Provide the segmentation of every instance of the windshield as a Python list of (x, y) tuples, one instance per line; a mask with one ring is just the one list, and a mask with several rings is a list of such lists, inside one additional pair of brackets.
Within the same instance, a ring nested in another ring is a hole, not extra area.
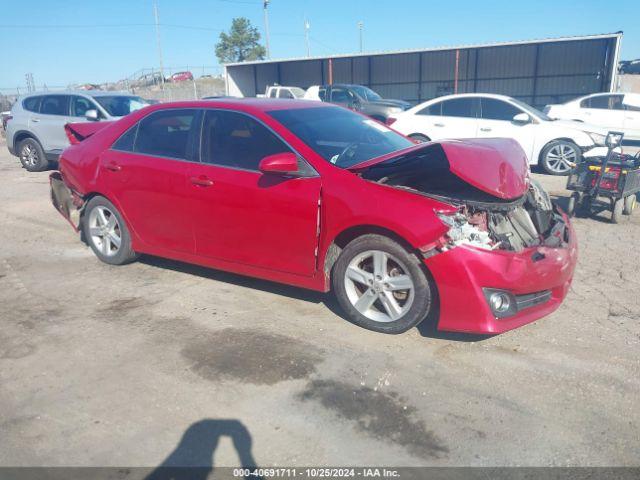
[(378, 122), (348, 110), (337, 107), (320, 107), (271, 111), (267, 113), (277, 120), (327, 161), (341, 168), (346, 168), (382, 155), (413, 146), (413, 142)]
[(541, 111), (517, 99), (511, 98), (510, 100), (521, 108), (527, 113), (531, 115), (544, 121), (551, 121), (553, 120)]
[(115, 95), (113, 96), (97, 96), (93, 98), (107, 111), (110, 116), (117, 117), (121, 117), (149, 105), (149, 103), (140, 97), (132, 96)]
[(368, 88), (363, 86), (353, 86), (351, 87), (359, 96), (368, 101), (377, 101), (382, 99), (380, 95)]

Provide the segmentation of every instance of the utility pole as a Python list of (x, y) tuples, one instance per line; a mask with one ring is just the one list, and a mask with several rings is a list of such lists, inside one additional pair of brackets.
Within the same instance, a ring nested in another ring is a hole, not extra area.
[(310, 52), (309, 33), (310, 25), (309, 20), (305, 18), (304, 24), (305, 34), (305, 41), (306, 45), (307, 57), (311, 57)]
[(361, 54), (363, 51), (363, 29), (364, 25), (362, 21), (359, 21), (357, 25), (359, 30), (359, 50)]
[(157, 0), (154, 0), (154, 13), (156, 34), (157, 46), (158, 50), (160, 71), (161, 79), (161, 89), (164, 90), (164, 78), (163, 59), (161, 45), (161, 41), (159, 25), (159, 16), (158, 9)]
[(264, 16), (265, 32), (266, 54), (268, 59), (272, 58), (271, 57), (270, 52), (270, 36), (269, 32), (268, 11), (268, 6), (271, 0), (264, 0), (263, 3)]

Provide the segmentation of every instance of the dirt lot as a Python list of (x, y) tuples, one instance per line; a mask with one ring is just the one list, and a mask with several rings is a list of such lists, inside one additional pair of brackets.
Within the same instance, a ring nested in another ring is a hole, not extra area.
[[(604, 218), (575, 220), (580, 246), (580, 259), (571, 293), (558, 312), (524, 328), (491, 338), (435, 334), (424, 329), (393, 337), (364, 331), (341, 318), (332, 297), (150, 257), (121, 268), (100, 263), (49, 203), (47, 173), (29, 174), (0, 146), (0, 465), (86, 465), (143, 466), (198, 464), (233, 465), (254, 460), (259, 465), (640, 465), (640, 335), (639, 264), (640, 214), (613, 226)], [(563, 179), (537, 176), (554, 195), (565, 195)]]

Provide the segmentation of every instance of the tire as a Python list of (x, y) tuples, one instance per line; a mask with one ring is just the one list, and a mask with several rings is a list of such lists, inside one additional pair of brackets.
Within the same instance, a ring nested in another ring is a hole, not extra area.
[(569, 217), (573, 217), (576, 213), (577, 208), (580, 206), (581, 202), (581, 194), (578, 192), (573, 192), (568, 201), (567, 207), (567, 211), (566, 212)]
[(84, 237), (96, 256), (105, 263), (113, 265), (124, 265), (137, 259), (139, 255), (132, 250), (130, 234), (122, 216), (111, 202), (104, 197), (95, 196), (87, 204), (84, 211), (82, 226)]
[(30, 172), (36, 172), (43, 171), (49, 168), (49, 163), (47, 160), (43, 149), (39, 142), (33, 138), (26, 138), (19, 143), (17, 152), (23, 168)]
[(637, 201), (636, 194), (633, 194), (628, 196), (624, 198), (624, 203), (623, 214), (626, 215), (631, 215), (633, 212), (635, 208)]
[(425, 135), (421, 134), (410, 134), (409, 137), (410, 138), (415, 141), (419, 143), (425, 143), (431, 141), (429, 137)]
[(341, 253), (334, 266), (332, 276), (333, 291), (340, 305), (352, 323), (373, 331), (390, 334), (400, 334), (418, 325), (428, 314), (432, 304), (431, 286), (418, 258), (396, 242), (384, 236), (373, 234), (368, 234), (357, 238), (348, 244)]
[(624, 199), (620, 199), (611, 201), (611, 223), (616, 224), (621, 220), (622, 215), (624, 207)]
[(540, 165), (547, 174), (554, 175), (565, 176), (569, 174), (572, 168), (569, 162), (576, 163), (580, 161), (582, 157), (581, 149), (573, 142), (566, 140), (554, 140), (546, 145), (543, 149), (540, 155)]

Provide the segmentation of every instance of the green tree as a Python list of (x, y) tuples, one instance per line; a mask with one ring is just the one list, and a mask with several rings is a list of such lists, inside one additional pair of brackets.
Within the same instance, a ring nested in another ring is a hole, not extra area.
[(227, 63), (248, 61), (265, 59), (266, 49), (258, 43), (260, 39), (260, 34), (256, 28), (252, 26), (250, 22), (247, 18), (242, 17), (233, 19), (229, 33), (223, 32), (220, 35), (220, 39), (215, 47), (215, 51), (220, 63)]

